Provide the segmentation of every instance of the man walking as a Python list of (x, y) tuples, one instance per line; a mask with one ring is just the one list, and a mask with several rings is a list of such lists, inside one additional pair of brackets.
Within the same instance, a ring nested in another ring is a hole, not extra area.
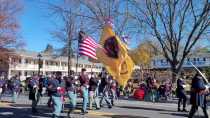
[(93, 110), (92, 105), (94, 101), (96, 105), (96, 110), (99, 110), (100, 108), (98, 97), (98, 80), (96, 76), (96, 74), (95, 76), (92, 72), (91, 74), (91, 77), (89, 83), (89, 87), (90, 85), (89, 90), (89, 106), (92, 111), (92, 108)]
[(190, 102), (192, 105), (188, 118), (192, 118), (194, 115), (196, 111), (197, 111), (199, 106), (203, 109), (203, 111), (205, 118), (209, 118), (207, 110), (206, 92), (207, 93), (209, 92), (208, 88), (205, 85), (205, 83), (202, 76), (201, 76), (198, 72), (192, 80), (191, 89), (191, 95)]
[(101, 82), (103, 88), (102, 95), (100, 101), (100, 106), (102, 107), (103, 100), (105, 99), (106, 102), (108, 106), (108, 108), (112, 108), (111, 102), (109, 98), (109, 94), (111, 90), (111, 87), (109, 83), (109, 79), (113, 79), (112, 78), (110, 75), (109, 77), (107, 73), (105, 76), (104, 74), (104, 78), (102, 75)]
[(87, 111), (88, 98), (88, 95), (89, 81), (88, 75), (86, 74), (86, 70), (84, 67), (81, 71), (81, 75), (79, 77), (80, 84), (82, 93), (83, 100), (83, 104), (81, 112), (82, 115), (89, 113)]
[(181, 108), (181, 102), (183, 102), (183, 107), (182, 111), (185, 112), (187, 112), (186, 108), (186, 104), (187, 98), (185, 91), (185, 81), (184, 83), (185, 76), (183, 72), (182, 71), (181, 76), (182, 77), (178, 78), (177, 83), (177, 90), (176, 88), (177, 95), (178, 99), (179, 97), (178, 104), (178, 111), (180, 112), (181, 111), (180, 106)]
[(73, 113), (74, 109), (75, 111), (76, 105), (77, 96), (76, 91), (76, 81), (74, 77), (74, 73), (72, 70), (70, 73), (70, 76), (65, 78), (66, 83), (64, 84), (66, 84), (66, 88), (70, 103), (70, 107), (68, 113), (68, 117), (70, 117), (70, 113)]
[(62, 110), (62, 103), (61, 94), (59, 92), (61, 88), (61, 81), (62, 73), (60, 72), (56, 72), (56, 77), (52, 79), (49, 83), (48, 90), (50, 91), (53, 104), (53, 113), (52, 118), (57, 118), (59, 117)]
[(39, 83), (39, 77), (37, 76), (35, 76), (31, 78), (29, 82), (29, 87), (28, 85), (29, 89), (29, 100), (32, 100), (32, 113), (37, 113), (37, 109), (36, 108), (39, 101), (40, 95), (40, 93), (38, 91), (39, 87), (38, 89)]

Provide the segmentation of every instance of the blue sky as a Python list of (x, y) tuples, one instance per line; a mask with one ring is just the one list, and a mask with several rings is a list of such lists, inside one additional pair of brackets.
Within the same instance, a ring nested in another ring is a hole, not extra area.
[(60, 45), (57, 41), (53, 40), (53, 37), (49, 34), (56, 28), (53, 24), (52, 21), (53, 19), (49, 17), (49, 11), (45, 8), (44, 8), (42, 4), (40, 4), (38, 0), (24, 0), (24, 7), (22, 15), (21, 13), (20, 21), (21, 31), (21, 35), (23, 39), (26, 43), (26, 49), (32, 51), (41, 51), (45, 48), (48, 43), (53, 44), (53, 46), (57, 47), (61, 47), (61, 43)]
[[(56, 48), (62, 47), (62, 44), (58, 42), (51, 36), (50, 32), (55, 31), (57, 27), (52, 23), (55, 22), (57, 23), (55, 24), (59, 24), (59, 21), (56, 21), (50, 16), (49, 15), (50, 12), (43, 3), (39, 2), (43, 0), (23, 0), (24, 7), (23, 12), (21, 15), (20, 20), (21, 31), (20, 33), (26, 44), (26, 49), (31, 51), (35, 51), (39, 52), (45, 49), (47, 44), (51, 44)], [(132, 44), (131, 47), (135, 47), (137, 43), (135, 39), (134, 41), (136, 42)], [(55, 0), (52, 2), (59, 2), (59, 0)]]
[[(55, 22), (59, 22), (49, 16), (50, 11), (45, 7), (47, 6), (44, 7), (42, 3), (39, 2), (42, 0), (23, 0), (24, 7), (23, 12), (20, 17), (21, 35), (24, 40), (26, 43), (26, 49), (31, 51), (35, 51), (39, 52), (45, 49), (45, 48), (48, 43), (53, 45), (56, 48), (58, 48), (62, 46), (62, 44), (54, 40), (50, 33), (56, 29), (56, 26), (52, 23)], [(134, 40), (130, 41), (132, 42), (131, 47), (135, 47), (138, 43)], [(205, 44), (209, 44), (209, 42), (205, 41), (201, 44), (207, 45)], [(60, 0), (56, 0), (58, 1)]]

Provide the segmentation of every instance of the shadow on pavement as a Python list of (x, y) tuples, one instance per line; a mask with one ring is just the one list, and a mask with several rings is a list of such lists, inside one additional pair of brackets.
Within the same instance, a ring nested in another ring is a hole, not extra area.
[(31, 110), (30, 105), (14, 104), (12, 105), (9, 106), (11, 107), (6, 107), (0, 108), (0, 118), (34, 118), (47, 117), (51, 117), (50, 112), (51, 114), (51, 110), (50, 109), (42, 108), (42, 106), (39, 106), (38, 109), (39, 112), (35, 114), (32, 114)]
[(148, 117), (141, 116), (137, 116), (125, 115), (103, 115), (104, 117), (115, 118), (150, 118)]
[(162, 114), (166, 114), (174, 116), (187, 117), (188, 117), (188, 114), (187, 113), (183, 114), (185, 113), (159, 113)]
[[(188, 113), (159, 113), (162, 114), (168, 114), (174, 116), (184, 117), (188, 117)], [(194, 118), (206, 118), (202, 115), (204, 114), (200, 115), (195, 115)]]
[(170, 110), (161, 109), (155, 108), (147, 108), (143, 107), (129, 106), (117, 106), (120, 108), (133, 109), (138, 109), (145, 110), (158, 111), (165, 111), (170, 112), (174, 112), (176, 111)]

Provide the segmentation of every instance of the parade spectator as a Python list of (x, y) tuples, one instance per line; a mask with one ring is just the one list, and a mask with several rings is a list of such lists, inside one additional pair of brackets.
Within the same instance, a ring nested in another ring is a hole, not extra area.
[(100, 108), (98, 96), (98, 89), (97, 91), (98, 87), (98, 80), (95, 74), (93, 73), (91, 73), (91, 77), (89, 83), (89, 87), (90, 85), (89, 90), (89, 106), (92, 111), (92, 108), (93, 110), (92, 105), (94, 101), (96, 105), (96, 110), (99, 110)]
[(50, 80), (51, 82), (54, 78), (55, 80), (55, 76), (50, 76), (52, 77), (48, 77), (48, 81), (47, 90), (47, 94), (49, 98), (47, 104), (49, 108), (52, 107), (53, 102), (52, 101), (52, 94), (51, 96), (52, 92), (48, 89), (48, 87), (50, 83)]
[(148, 77), (146, 82), (147, 84), (147, 86), (146, 97), (147, 95), (146, 100), (148, 100), (153, 102), (157, 101), (157, 90), (156, 79), (151, 77)]
[(28, 84), (29, 90), (29, 100), (32, 100), (32, 113), (37, 113), (38, 112), (37, 109), (37, 105), (39, 101), (40, 95), (39, 90), (38, 86), (39, 88), (39, 77), (37, 76), (33, 76), (29, 81), (29, 86)]
[(205, 83), (202, 76), (201, 76), (199, 72), (198, 72), (192, 80), (191, 87), (191, 92), (190, 103), (192, 104), (190, 112), (188, 118), (192, 118), (197, 110), (198, 110), (198, 107), (201, 107), (203, 111), (205, 118), (209, 118), (207, 110), (207, 106), (206, 95), (209, 91), (205, 84)]
[(176, 88), (177, 97), (179, 98), (178, 103), (178, 111), (181, 111), (180, 106), (181, 108), (181, 103), (183, 103), (183, 110), (182, 111), (186, 112), (187, 111), (186, 108), (186, 104), (187, 98), (185, 90), (186, 85), (185, 84), (184, 79), (186, 79), (186, 77), (182, 71), (181, 76), (181, 77), (177, 79), (177, 90)]
[(166, 100), (167, 100), (171, 98), (172, 98), (172, 82), (169, 80), (168, 79), (165, 83), (165, 87), (166, 91), (165, 90)]
[(12, 102), (15, 103), (16, 103), (17, 98), (20, 91), (21, 83), (20, 78), (18, 76), (14, 76), (11, 81), (12, 83), (12, 93), (13, 97)]
[(84, 67), (81, 71), (81, 76), (80, 74), (79, 78), (81, 89), (83, 100), (83, 106), (81, 112), (82, 116), (83, 115), (88, 113), (87, 109), (88, 99), (88, 95), (89, 81), (88, 75), (86, 74), (86, 70)]
[(132, 96), (133, 92), (134, 89), (133, 84), (131, 80), (130, 79), (127, 83), (127, 84), (124, 89), (124, 96), (127, 98), (131, 96)]
[(163, 84), (161, 84), (158, 88), (158, 100), (162, 98), (165, 98), (165, 101), (167, 99), (166, 92), (166, 86)]

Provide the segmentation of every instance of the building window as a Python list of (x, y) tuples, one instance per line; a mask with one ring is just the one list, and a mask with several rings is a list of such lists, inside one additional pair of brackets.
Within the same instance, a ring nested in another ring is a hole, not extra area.
[(203, 61), (206, 61), (206, 58), (204, 56)]
[(196, 61), (196, 58), (193, 58), (194, 61)]
[(190, 59), (190, 58), (188, 58), (187, 60), (189, 63)]
[(199, 61), (199, 58), (197, 58), (197, 61)]
[(153, 64), (154, 65), (156, 65), (156, 61), (154, 59)]
[(19, 59), (19, 63), (21, 63), (21, 59)]
[(28, 64), (28, 59), (27, 60), (26, 58), (25, 63)]
[(27, 76), (27, 72), (25, 72), (24, 75)]

